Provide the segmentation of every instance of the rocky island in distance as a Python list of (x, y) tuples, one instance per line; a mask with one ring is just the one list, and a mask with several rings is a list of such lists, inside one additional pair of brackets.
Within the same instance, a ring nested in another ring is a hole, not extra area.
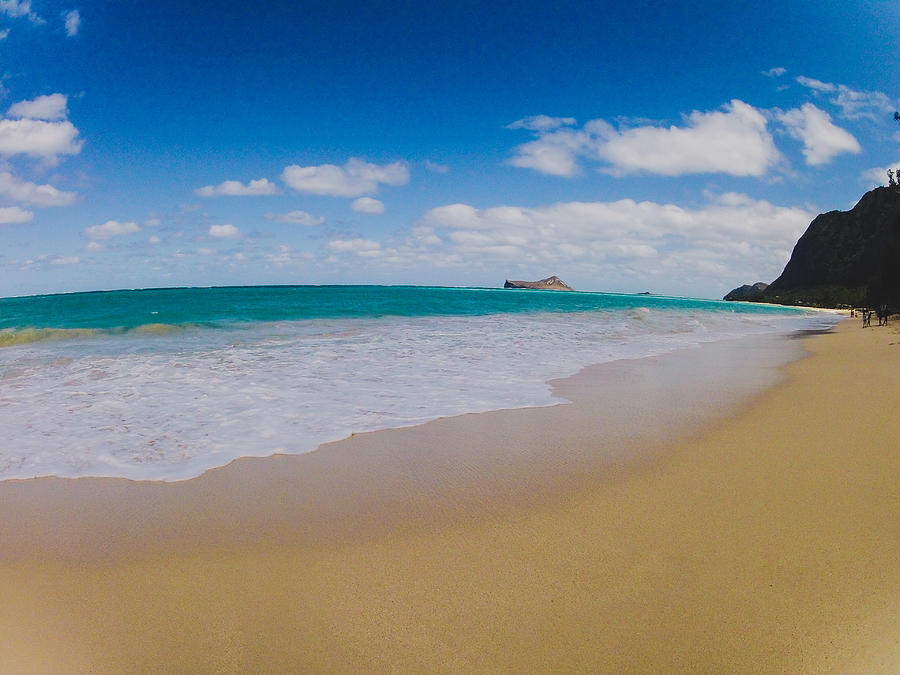
[(536, 281), (505, 280), (503, 288), (512, 289), (531, 289), (554, 290), (572, 291), (574, 289), (567, 285), (558, 276), (554, 276)]
[(751, 285), (743, 285), (730, 291), (723, 299), (727, 301), (742, 301), (753, 300), (761, 296), (767, 289), (769, 284), (761, 281)]

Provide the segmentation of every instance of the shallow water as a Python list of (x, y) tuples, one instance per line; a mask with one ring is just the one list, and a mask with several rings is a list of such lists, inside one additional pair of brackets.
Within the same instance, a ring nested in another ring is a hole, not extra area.
[(135, 479), (185, 480), (241, 456), (307, 452), (352, 433), (421, 423), (437, 417), (496, 409), (558, 404), (547, 381), (576, 373), (585, 365), (666, 353), (702, 343), (758, 334), (785, 333), (834, 323), (832, 315), (781, 308), (697, 300), (582, 293), (400, 287), (265, 287), (233, 289), (178, 289), (0, 299), (0, 369), (0, 424), (6, 437), (0, 452), (0, 479), (40, 476), (118, 476)]

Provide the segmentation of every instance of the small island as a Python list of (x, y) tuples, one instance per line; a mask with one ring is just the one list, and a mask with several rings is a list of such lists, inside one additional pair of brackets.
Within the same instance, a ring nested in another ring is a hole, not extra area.
[(565, 283), (558, 277), (554, 276), (536, 281), (505, 280), (503, 288), (512, 289), (530, 289), (553, 290), (572, 291), (573, 289)]

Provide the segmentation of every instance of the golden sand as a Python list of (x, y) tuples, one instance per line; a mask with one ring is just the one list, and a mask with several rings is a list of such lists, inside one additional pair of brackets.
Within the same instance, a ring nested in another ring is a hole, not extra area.
[(761, 672), (898, 672), (900, 664), (900, 337), (897, 327), (862, 329), (850, 322), (806, 342), (812, 357), (788, 365), (786, 378), (728, 415), (717, 391), (691, 410), (668, 409), (671, 417), (631, 433), (662, 392), (651, 360), (606, 365), (596, 375), (637, 381), (639, 392), (611, 417), (590, 373), (556, 385), (573, 405), (463, 416), (409, 429), (365, 434), (307, 455), (241, 461), (183, 483), (140, 483), (103, 479), (11, 481), (0, 484), (0, 672), (422, 671)]

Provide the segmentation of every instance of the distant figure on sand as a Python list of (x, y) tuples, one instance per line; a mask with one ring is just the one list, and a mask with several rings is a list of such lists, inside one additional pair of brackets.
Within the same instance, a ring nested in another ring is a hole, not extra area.
[(878, 323), (879, 326), (886, 326), (888, 318), (888, 308), (886, 304), (881, 304), (876, 310), (878, 317), (879, 322)]
[(862, 327), (871, 327), (871, 316), (872, 312), (869, 310), (863, 310), (862, 313), (863, 319), (862, 323)]

